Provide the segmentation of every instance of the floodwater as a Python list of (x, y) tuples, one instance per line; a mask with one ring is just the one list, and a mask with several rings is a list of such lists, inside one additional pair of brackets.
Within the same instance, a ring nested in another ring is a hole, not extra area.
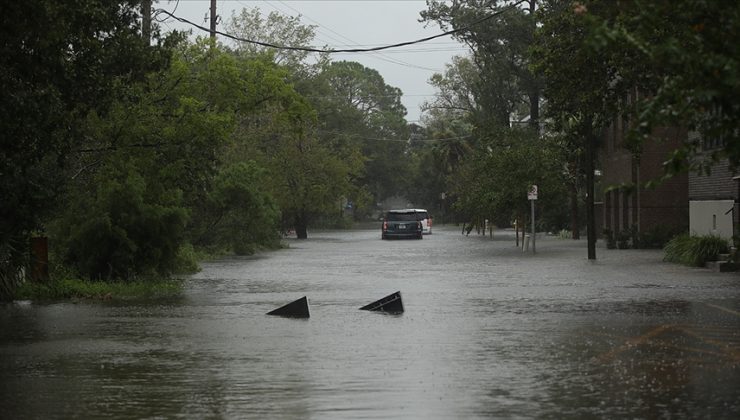
[[(587, 261), (585, 242), (538, 238), (536, 256), (515, 249), (511, 232), (497, 232), (494, 239), (460, 235), (458, 228), (435, 227), (435, 233), (420, 240), (380, 241), (378, 230), (311, 232), (309, 241), (288, 240), (291, 248), (248, 258), (231, 258), (203, 265), (203, 271), (187, 281), (183, 298), (161, 302), (90, 301), (37, 304), (18, 302), (0, 306), (0, 418), (293, 418), (340, 419), (407, 418), (411, 419), (506, 418), (740, 418), (740, 276), (661, 263), (661, 251), (597, 250), (598, 262)], [(360, 311), (359, 307), (400, 290), (406, 311), (400, 315)], [(311, 319), (271, 317), (265, 313), (306, 295), (311, 303)]]

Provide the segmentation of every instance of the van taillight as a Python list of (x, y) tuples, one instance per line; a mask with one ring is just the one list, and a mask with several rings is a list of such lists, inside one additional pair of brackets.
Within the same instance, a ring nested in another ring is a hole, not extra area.
[(429, 218), (427, 220), (428, 227), (431, 228), (432, 226), (432, 220), (433, 219)]
[(384, 220), (382, 229), (384, 230), (382, 231), (387, 231), (388, 226), (388, 222)]

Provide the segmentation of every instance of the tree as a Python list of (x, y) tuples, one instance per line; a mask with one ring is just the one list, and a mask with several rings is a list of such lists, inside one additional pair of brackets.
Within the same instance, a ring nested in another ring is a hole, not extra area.
[(262, 158), (262, 163), (268, 171), (270, 188), (279, 205), (285, 220), (294, 226), (299, 239), (307, 239), (307, 227), (318, 216), (339, 211), (342, 198), (349, 192), (349, 181), (352, 168), (349, 162), (344, 161), (333, 154), (331, 148), (321, 140), (316, 131), (316, 119), (311, 107), (296, 94), (292, 100), (270, 117), (268, 135), (258, 139), (257, 147)]
[(144, 42), (139, 31), (137, 8), (139, 1), (120, 1), (80, 0), (74, 7), (51, 0), (30, 0), (19, 2), (9, 2), (3, 6), (0, 64), (0, 90), (5, 93), (0, 108), (3, 117), (0, 122), (2, 156), (0, 160), (0, 241), (0, 274), (3, 286), (0, 298), (8, 298), (12, 291), (25, 250), (26, 237), (33, 231), (41, 229), (42, 218), (55, 208), (55, 197), (64, 179), (61, 175), (70, 148), (85, 135), (80, 129), (82, 122), (92, 110), (103, 115), (120, 92), (119, 88), (142, 78), (148, 72), (166, 66), (168, 55), (166, 45), (161, 43), (153, 47)]
[(339, 61), (326, 64), (316, 79), (315, 85), (321, 89), (314, 95), (307, 95), (318, 111), (318, 119), (321, 125), (320, 135), (325, 141), (335, 145), (342, 145), (352, 151), (354, 145), (358, 146), (364, 159), (364, 172), (353, 181), (372, 195), (374, 202), (382, 201), (386, 198), (403, 192), (398, 181), (409, 173), (408, 160), (403, 158), (407, 154), (408, 140), (408, 131), (405, 119), (406, 111), (400, 100), (402, 93), (400, 89), (387, 85), (380, 74), (375, 70), (367, 68), (356, 62)]
[[(301, 23), (301, 16), (295, 17), (286, 15), (273, 11), (264, 16), (258, 7), (249, 9), (244, 7), (237, 15), (234, 11), (226, 25), (227, 32), (241, 38), (268, 44), (290, 47), (310, 47), (315, 37), (316, 25), (305, 25)], [(266, 47), (255, 43), (242, 42), (237, 44), (235, 50), (239, 55), (255, 57), (267, 53), (273, 55), (273, 59), (276, 64), (293, 70), (291, 76), (300, 79), (309, 75), (313, 72), (312, 67), (307, 61), (310, 53), (294, 49), (278, 49)], [(326, 55), (319, 55), (317, 62), (320, 63), (326, 61)]]
[(466, 57), (456, 56), (452, 58), (452, 63), (446, 64), (445, 74), (436, 73), (429, 79), (429, 84), (436, 88), (438, 92), (434, 100), (423, 103), (423, 111), (431, 112), (432, 118), (437, 115), (444, 115), (446, 119), (451, 119), (453, 116), (458, 119), (470, 122), (485, 120), (485, 111), (476, 99), (476, 90), (480, 84), (480, 75), (479, 71), (471, 59)]
[[(523, 117), (529, 115), (531, 128), (539, 129), (540, 80), (530, 69), (528, 49), (534, 41), (536, 0), (526, 0), (526, 8), (512, 7), (506, 2), (498, 0), (455, 0), (451, 2), (428, 1), (428, 10), (421, 12), (422, 21), (437, 21), (445, 30), (449, 27), (462, 30), (454, 35), (472, 49), (473, 61), (479, 73), (470, 88), (478, 108), (482, 110), (482, 114), (476, 115), (475, 123), (480, 127), (493, 125), (498, 126), (508, 126), (512, 115)], [(474, 24), (486, 16), (494, 16), (482, 23)]]
[(202, 234), (208, 238), (200, 238), (207, 243), (226, 246), (237, 254), (246, 255), (254, 253), (257, 248), (267, 245), (277, 246), (280, 212), (272, 196), (265, 191), (266, 179), (266, 171), (251, 160), (223, 166), (215, 177), (212, 189), (209, 193), (207, 209), (202, 215), (208, 219), (208, 223), (202, 224), (208, 228)]
[[(634, 83), (641, 82), (639, 86), (644, 93), (635, 108), (632, 140), (637, 146), (648, 139), (654, 128), (662, 126), (681, 126), (700, 133), (699, 140), (686, 142), (665, 164), (666, 176), (686, 171), (708, 172), (712, 164), (722, 158), (727, 158), (733, 170), (740, 167), (740, 100), (740, 46), (737, 41), (740, 30), (740, 3), (715, 0), (684, 0), (677, 2), (637, 2), (627, 7), (617, 7), (606, 17), (589, 1), (578, 5), (576, 17), (586, 22), (589, 33), (590, 46), (600, 53), (623, 59), (627, 50), (632, 61), (620, 67), (620, 76)], [(719, 151), (701, 155), (701, 141), (713, 141), (724, 145)]]
[[(588, 259), (596, 259), (595, 246), (596, 240), (594, 202), (594, 174), (596, 139), (596, 130), (602, 126), (614, 110), (621, 90), (617, 70), (607, 54), (599, 53), (588, 47), (586, 22), (575, 13), (577, 9), (559, 0), (546, 1), (540, 10), (542, 25), (538, 30), (536, 46), (532, 49), (534, 68), (543, 79), (545, 84), (544, 93), (547, 100), (547, 113), (554, 125), (554, 131), (567, 133), (578, 139), (571, 145), (580, 145), (569, 149), (578, 154), (583, 147), (584, 155), (584, 169), (586, 180), (586, 196)], [(593, 2), (594, 9), (606, 15), (610, 7), (610, 2)], [(564, 123), (568, 131), (563, 131)]]
[(489, 219), (499, 225), (508, 225), (512, 219), (523, 220), (528, 212), (527, 192), (531, 185), (537, 185), (542, 193), (539, 198), (540, 207), (548, 209), (548, 214), (556, 214), (556, 217), (544, 217), (540, 219), (540, 227), (549, 230), (562, 229), (562, 221), (559, 216), (564, 205), (565, 190), (563, 180), (564, 171), (554, 145), (540, 138), (529, 130), (515, 128), (502, 130), (491, 134), (482, 139), (475, 153), (463, 162), (455, 179), (454, 190), (458, 197), (457, 207), (466, 212), (470, 219)]

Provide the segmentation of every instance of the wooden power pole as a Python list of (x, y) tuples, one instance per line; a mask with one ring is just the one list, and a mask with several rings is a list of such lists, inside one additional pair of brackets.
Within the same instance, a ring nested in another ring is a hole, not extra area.
[(211, 0), (210, 5), (210, 36), (214, 41), (216, 37), (217, 14), (216, 9), (216, 0)]
[(142, 23), (142, 36), (146, 41), (148, 45), (151, 38), (151, 0), (143, 0), (141, 5)]

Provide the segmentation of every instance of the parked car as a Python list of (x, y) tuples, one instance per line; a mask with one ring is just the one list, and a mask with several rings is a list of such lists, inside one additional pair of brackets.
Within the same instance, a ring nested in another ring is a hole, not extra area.
[(419, 215), (415, 209), (404, 209), (402, 210), (391, 210), (386, 213), (383, 221), (381, 239), (399, 238), (408, 238), (423, 239), (423, 226)]

